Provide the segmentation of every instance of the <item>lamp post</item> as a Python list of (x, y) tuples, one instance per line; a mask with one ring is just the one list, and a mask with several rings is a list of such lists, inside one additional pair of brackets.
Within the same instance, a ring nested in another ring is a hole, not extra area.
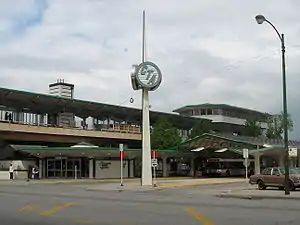
[(283, 115), (284, 135), (284, 139), (285, 159), (285, 195), (289, 195), (290, 194), (289, 181), (289, 160), (288, 139), (288, 125), (287, 127), (288, 118), (287, 107), (286, 80), (285, 51), (285, 47), (284, 34), (280, 34), (276, 27), (262, 15), (257, 15), (255, 18), (258, 24), (263, 24), (261, 23), (266, 22), (271, 25), (276, 32), (281, 42), (282, 60), (282, 71), (283, 91)]

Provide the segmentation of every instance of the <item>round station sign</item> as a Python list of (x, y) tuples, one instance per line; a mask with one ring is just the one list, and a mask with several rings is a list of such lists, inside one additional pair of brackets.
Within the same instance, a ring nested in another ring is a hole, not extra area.
[(136, 69), (136, 76), (137, 82), (144, 88), (149, 88), (147, 89), (156, 88), (160, 85), (162, 79), (162, 75), (160, 70), (157, 65), (151, 62), (147, 61), (138, 65)]

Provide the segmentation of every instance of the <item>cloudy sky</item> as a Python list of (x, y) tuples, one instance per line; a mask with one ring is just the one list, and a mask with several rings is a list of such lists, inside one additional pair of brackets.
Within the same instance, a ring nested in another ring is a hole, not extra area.
[[(163, 82), (158, 90), (150, 94), (151, 110), (168, 111), (188, 104), (213, 103), (224, 103), (271, 113), (281, 112), (282, 106), (282, 88), (279, 39), (268, 24), (258, 25), (253, 18), (257, 14), (264, 14), (281, 32), (285, 33), (287, 50), (288, 107), (295, 124), (295, 130), (291, 137), (300, 139), (299, 93), (300, 79), (300, 44), (299, 40), (300, 28), (300, 0), (254, 0), (250, 1), (234, 0), (143, 0), (0, 0), (0, 84), (4, 87), (39, 92), (48, 92), (48, 84), (59, 78), (75, 84), (75, 98), (129, 106), (140, 107), (141, 91), (132, 91), (129, 76), (132, 64), (139, 63), (141, 59), (141, 10), (146, 9), (147, 25), (147, 59), (158, 64), (163, 72)], [(131, 97), (135, 99), (134, 105), (128, 102)]]

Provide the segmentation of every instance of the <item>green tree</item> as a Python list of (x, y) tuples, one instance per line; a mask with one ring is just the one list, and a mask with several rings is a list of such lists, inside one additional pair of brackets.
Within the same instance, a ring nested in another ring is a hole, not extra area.
[[(283, 113), (279, 114), (277, 114), (269, 117), (267, 121), (268, 126), (266, 132), (266, 136), (271, 139), (282, 139), (282, 135), (284, 130), (284, 126)], [(287, 126), (289, 131), (292, 131), (293, 129), (293, 122), (290, 115), (288, 115), (287, 122)]]
[(252, 137), (257, 137), (261, 135), (262, 135), (261, 124), (257, 119), (253, 118), (249, 118), (249, 120), (248, 118), (245, 124), (245, 135)]
[(209, 133), (210, 131), (210, 122), (204, 120), (200, 120), (196, 122), (192, 128), (191, 132), (189, 136), (189, 138), (193, 138), (201, 135), (205, 133)]
[(166, 149), (169, 147), (175, 146), (182, 142), (182, 139), (178, 132), (176, 127), (174, 127), (170, 121), (166, 117), (162, 116), (163, 117), (159, 117), (153, 127), (151, 134), (151, 145), (152, 149)]

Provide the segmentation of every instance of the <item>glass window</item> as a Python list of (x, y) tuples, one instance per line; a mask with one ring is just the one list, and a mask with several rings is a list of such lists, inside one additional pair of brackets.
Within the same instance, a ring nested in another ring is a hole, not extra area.
[(274, 168), (272, 174), (273, 175), (280, 175), (280, 173), (278, 169), (276, 168)]
[(206, 115), (206, 110), (205, 109), (201, 109), (201, 115)]
[(213, 109), (213, 115), (219, 115), (219, 110), (217, 109)]
[(212, 109), (207, 109), (207, 115), (212, 115)]
[[(300, 174), (300, 168), (290, 168), (289, 173), (292, 174)], [(285, 172), (285, 168), (280, 168), (281, 175), (282, 173), (284, 176)]]
[(265, 175), (271, 175), (271, 169), (269, 168), (264, 170), (263, 170), (262, 174)]

